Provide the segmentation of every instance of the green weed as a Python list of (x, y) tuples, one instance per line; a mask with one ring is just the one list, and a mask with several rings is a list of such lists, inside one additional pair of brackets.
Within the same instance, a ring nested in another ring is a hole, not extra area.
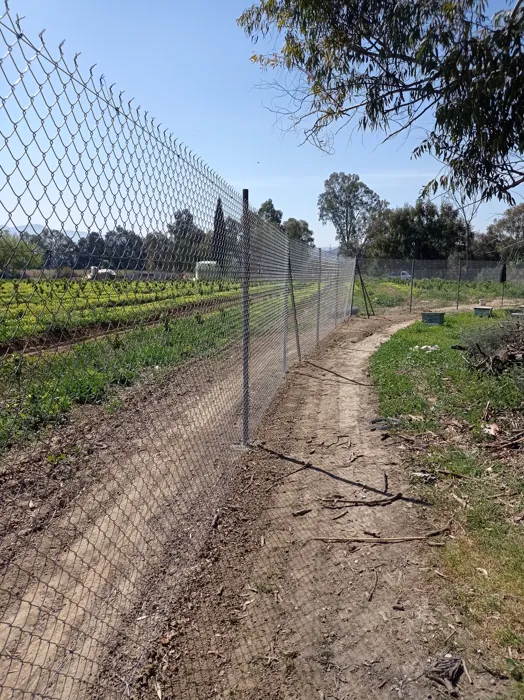
[[(459, 613), (475, 640), (475, 649), (483, 646), (490, 665), (511, 676), (514, 684), (505, 698), (524, 699), (523, 668), (524, 642), (524, 530), (513, 517), (524, 510), (524, 471), (518, 463), (502, 461), (482, 446), (491, 438), (484, 433), (486, 407), (501, 425), (510, 417), (509, 425), (523, 423), (524, 399), (513, 370), (495, 377), (474, 371), (466, 361), (462, 352), (451, 348), (469, 337), (494, 337), (501, 318), (479, 319), (470, 314), (447, 315), (444, 327), (431, 327), (418, 323), (398, 332), (377, 351), (371, 361), (371, 373), (378, 389), (382, 414), (403, 418), (402, 430), (422, 434), (430, 427), (439, 437), (428, 450), (410, 453), (410, 469), (434, 472), (437, 477), (436, 485), (418, 487), (421, 494), (446, 516), (454, 518), (456, 534), (443, 549), (433, 554), (435, 568), (443, 572), (450, 582), (446, 590), (450, 605)], [(421, 345), (438, 345), (439, 349), (432, 352), (421, 351)], [(459, 645), (474, 644), (461, 634)], [(408, 415), (417, 413), (417, 421), (410, 420)], [(453, 493), (463, 505), (459, 507)], [(508, 658), (508, 647), (513, 658)]]

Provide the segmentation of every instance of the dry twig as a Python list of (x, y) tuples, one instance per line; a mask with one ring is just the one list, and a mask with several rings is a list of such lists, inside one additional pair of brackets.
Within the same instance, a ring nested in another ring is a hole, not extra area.
[(342, 518), (346, 515), (347, 515), (349, 511), (347, 510), (342, 513), (338, 515), (331, 519), (334, 520), (332, 521), (338, 520)]
[(368, 602), (371, 602), (374, 594), (376, 590), (378, 582), (378, 573), (376, 569), (375, 572), (375, 577), (373, 586), (368, 596)]
[(328, 543), (342, 543), (349, 542), (354, 543), (377, 544), (391, 544), (415, 541), (423, 541), (429, 538), (435, 537), (449, 532), (451, 528), (451, 521), (445, 526), (437, 530), (421, 535), (406, 537), (386, 538), (362, 537), (354, 536), (356, 537), (334, 538), (323, 537), (311, 538), (316, 541), (322, 541)]
[(388, 505), (402, 498), (404, 494), (398, 493), (393, 496), (385, 499), (367, 500), (349, 500), (336, 498), (332, 499), (319, 499), (324, 502), (323, 508), (331, 509), (340, 509), (348, 507), (367, 506), (371, 507), (376, 506), (383, 506)]
[(346, 381), (362, 386), (369, 387), (374, 386), (371, 384), (366, 384), (350, 378), (344, 376), (338, 373), (333, 370), (323, 367), (312, 362), (305, 360), (304, 362), (309, 365), (321, 370), (332, 374)]

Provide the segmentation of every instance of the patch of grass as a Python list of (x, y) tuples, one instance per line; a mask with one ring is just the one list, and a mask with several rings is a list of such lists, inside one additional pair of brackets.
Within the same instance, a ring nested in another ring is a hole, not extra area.
[[(513, 699), (524, 698), (524, 529), (517, 516), (524, 508), (524, 464), (522, 459), (501, 458), (485, 447), (486, 440), (492, 439), (483, 432), (485, 410), (489, 406), (490, 420), (496, 420), (501, 426), (522, 424), (524, 416), (524, 397), (519, 388), (516, 374), (510, 370), (496, 377), (474, 371), (461, 353), (450, 346), (463, 342), (465, 337), (496, 335), (496, 329), (501, 319), (479, 319), (470, 314), (457, 314), (446, 318), (445, 326), (428, 327), (419, 322), (398, 332), (376, 352), (371, 361), (371, 373), (378, 390), (382, 414), (402, 418), (401, 430), (424, 440), (429, 449), (410, 452), (407, 457), (412, 471), (433, 471), (437, 477), (436, 484), (417, 486), (419, 492), (447, 517), (452, 516), (455, 524), (455, 536), (440, 550), (432, 552), (434, 564), (450, 582), (446, 591), (450, 606), (460, 617), (474, 639), (460, 633), (456, 638), (461, 647), (483, 648), (487, 665), (511, 676), (515, 683), (509, 691)], [(439, 349), (432, 352), (421, 351), (421, 345), (438, 345)], [(424, 436), (429, 428), (434, 432), (426, 441)], [(409, 420), (409, 414), (416, 414), (416, 420)]]
[[(377, 309), (381, 309), (408, 305), (410, 296), (410, 283), (406, 281), (396, 281), (391, 279), (376, 277), (366, 277), (364, 281), (373, 305)], [(429, 279), (415, 279), (413, 285), (413, 296), (414, 302), (419, 304), (425, 302), (443, 306), (448, 306), (457, 302), (457, 281), (435, 278)], [(498, 282), (477, 280), (461, 282), (459, 301), (462, 304), (476, 302), (481, 298), (488, 300), (495, 299), (501, 295), (501, 286)], [(507, 298), (524, 299), (524, 282), (511, 282), (506, 285), (505, 294)], [(364, 309), (364, 302), (359, 281), (355, 285), (355, 304)]]
[[(502, 317), (498, 315), (491, 319), (479, 319), (468, 313), (446, 315), (444, 326), (430, 326), (417, 322), (397, 333), (374, 354), (370, 364), (372, 376), (378, 388), (382, 414), (403, 418), (411, 414), (421, 415), (425, 421), (438, 425), (448, 418), (466, 419), (473, 427), (479, 428), (488, 399), (492, 410), (513, 409), (518, 410), (524, 405), (522, 395), (511, 372), (497, 377), (473, 374), (462, 353), (451, 348), (460, 343), (463, 331), (481, 325), (484, 329), (499, 323)], [(429, 352), (421, 348), (425, 345), (430, 346), (438, 345), (438, 350)]]
[[(0, 449), (15, 443), (47, 424), (61, 422), (75, 404), (100, 403), (108, 398), (112, 386), (130, 386), (141, 377), (144, 370), (159, 372), (164, 368), (177, 366), (193, 358), (205, 356), (224, 347), (240, 336), (242, 326), (241, 311), (238, 307), (208, 314), (182, 318), (164, 327), (153, 329), (139, 328), (117, 337), (75, 345), (64, 354), (20, 357), (10, 363), (4, 363), (0, 380), (0, 393), (3, 405), (0, 415)], [(112, 399), (108, 406), (110, 411), (116, 410), (117, 405)]]
[[(0, 361), (0, 451), (33, 435), (47, 425), (62, 423), (75, 405), (99, 403), (105, 402), (108, 413), (117, 412), (121, 400), (114, 396), (114, 388), (130, 386), (145, 378), (150, 382), (161, 382), (171, 369), (194, 359), (210, 356), (242, 338), (242, 311), (239, 304), (211, 312), (197, 311), (192, 315), (179, 318), (164, 318), (163, 322), (154, 327), (137, 327), (122, 334), (76, 344), (63, 353), (34, 355), (15, 353)], [(282, 285), (270, 285), (270, 291), (276, 294), (279, 303), (273, 304), (270, 293), (266, 296), (254, 296), (250, 304), (250, 330), (253, 337), (267, 330), (268, 323), (278, 323), (282, 313)], [(299, 308), (318, 293), (316, 284), (300, 283), (296, 285), (295, 298)], [(268, 285), (254, 286), (254, 292), (268, 291)]]

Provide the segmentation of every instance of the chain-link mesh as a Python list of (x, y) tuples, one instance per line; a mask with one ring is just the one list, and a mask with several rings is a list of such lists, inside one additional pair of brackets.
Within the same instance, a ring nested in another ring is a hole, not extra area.
[[(111, 678), (127, 697), (148, 656), (149, 642), (157, 637), (168, 614), (166, 583), (171, 601), (184, 588), (237, 468), (241, 439), (252, 435), (289, 366), (307, 353), (346, 317), (353, 280), (353, 262), (289, 240), (278, 228), (260, 219), (231, 187), (143, 112), (91, 71), (86, 78), (61, 49), (50, 54), (42, 39), (34, 46), (8, 9), (1, 19), (0, 208), (0, 392), (1, 574), (0, 682), (3, 697), (70, 698), (96, 694), (101, 678)], [(116, 648), (121, 662), (111, 664)]]
[[(398, 260), (373, 258), (359, 260), (357, 269), (360, 273), (363, 282), (357, 277), (354, 301), (364, 311), (366, 307), (366, 301), (371, 302), (372, 309), (383, 309), (395, 307), (426, 308), (434, 304), (442, 306), (485, 303), (497, 306), (519, 304), (524, 301), (524, 263), (516, 261), (503, 262), (471, 260)], [(362, 282), (369, 298), (365, 300), (362, 289)]]

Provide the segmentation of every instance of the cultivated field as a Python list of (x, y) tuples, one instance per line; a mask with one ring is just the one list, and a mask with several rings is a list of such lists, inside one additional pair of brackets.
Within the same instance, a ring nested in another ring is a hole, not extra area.
[[(409, 305), (410, 293), (410, 281), (393, 281), (386, 278), (372, 277), (365, 277), (364, 282), (373, 305), (376, 309), (399, 307)], [(458, 285), (456, 280), (448, 280), (436, 278), (430, 279), (415, 279), (413, 283), (413, 304), (418, 307), (429, 304), (436, 305), (449, 305), (457, 302)], [(462, 281), (458, 298), (460, 304), (473, 303), (478, 303), (479, 299), (501, 302), (502, 287), (501, 283), (490, 281)], [(504, 292), (506, 299), (519, 300), (524, 300), (524, 279), (520, 281), (508, 282), (505, 286)], [(355, 303), (363, 309), (364, 303), (360, 282), (355, 284)]]

